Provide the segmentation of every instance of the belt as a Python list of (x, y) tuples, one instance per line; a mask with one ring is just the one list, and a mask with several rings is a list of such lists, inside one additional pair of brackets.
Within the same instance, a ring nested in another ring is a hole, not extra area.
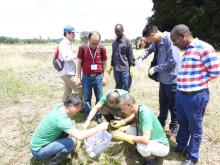
[(202, 90), (188, 92), (182, 91), (177, 91), (180, 93), (184, 95), (190, 95), (200, 93), (206, 90), (207, 89), (200, 89)]
[(88, 76), (93, 77), (97, 76), (103, 73), (101, 71), (101, 73), (89, 74), (87, 74)]

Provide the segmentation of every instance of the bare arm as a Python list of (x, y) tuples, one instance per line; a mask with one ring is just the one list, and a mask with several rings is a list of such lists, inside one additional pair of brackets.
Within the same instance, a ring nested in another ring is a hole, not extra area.
[(97, 127), (94, 128), (86, 130), (80, 130), (76, 129), (76, 128), (68, 132), (67, 133), (74, 138), (78, 139), (79, 140), (83, 140), (88, 138), (99, 132), (101, 130)]
[(91, 109), (93, 110), (91, 110), (87, 119), (86, 122), (91, 122), (91, 121), (97, 112), (97, 110), (98, 112), (100, 108), (101, 109), (103, 105), (99, 103), (98, 103), (94, 106), (95, 107)]
[(130, 115), (126, 118), (125, 117), (125, 122), (128, 123), (129, 123), (133, 121), (135, 117), (135, 114), (133, 113)]
[(148, 144), (150, 139), (151, 132), (149, 131), (145, 132), (142, 136), (133, 136), (134, 141), (137, 143), (144, 144)]
[(82, 60), (80, 59), (78, 59), (77, 68), (77, 77), (81, 79), (81, 74), (82, 64)]

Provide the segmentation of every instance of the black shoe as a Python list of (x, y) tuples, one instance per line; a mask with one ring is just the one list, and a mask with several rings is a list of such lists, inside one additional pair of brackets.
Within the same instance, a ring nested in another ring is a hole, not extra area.
[(182, 149), (175, 148), (174, 152), (175, 152), (184, 156), (185, 158), (187, 155), (186, 149), (180, 150)]
[(96, 122), (99, 124), (103, 122), (102, 117), (103, 116), (98, 116), (100, 117), (96, 117)]
[(197, 163), (195, 163), (191, 160), (186, 160), (180, 165), (195, 165)]
[(58, 153), (53, 157), (52, 157), (48, 164), (49, 165), (60, 165), (61, 163), (66, 161), (67, 155), (63, 153)]

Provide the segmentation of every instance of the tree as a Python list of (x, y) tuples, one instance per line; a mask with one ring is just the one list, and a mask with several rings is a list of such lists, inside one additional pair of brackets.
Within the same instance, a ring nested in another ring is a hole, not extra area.
[(220, 0), (153, 0), (154, 5), (153, 8), (154, 13), (151, 17), (147, 18), (148, 23), (157, 25), (161, 31), (170, 31), (175, 25), (180, 24), (185, 24), (189, 26), (192, 32), (195, 36), (212, 44), (215, 48), (220, 48), (220, 26), (219, 22), (220, 18)]
[(87, 43), (88, 42), (88, 38), (89, 32), (85, 31), (84, 31), (80, 33), (80, 39), (82, 43)]

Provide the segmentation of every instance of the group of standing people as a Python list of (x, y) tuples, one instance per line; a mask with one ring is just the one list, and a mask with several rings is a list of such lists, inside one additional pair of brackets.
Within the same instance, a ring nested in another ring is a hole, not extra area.
[[(186, 156), (186, 160), (181, 164), (186, 165), (192, 165), (197, 163), (199, 158), (199, 149), (202, 138), (203, 116), (209, 99), (208, 82), (220, 75), (220, 68), (217, 54), (211, 45), (198, 39), (193, 37), (188, 27), (182, 24), (175, 26), (171, 32), (160, 32), (156, 26), (152, 25), (146, 25), (143, 30), (143, 37), (150, 45), (138, 59), (146, 59), (150, 54), (154, 53), (155, 64), (151, 65), (148, 71), (149, 77), (154, 76), (156, 81), (160, 82), (159, 91), (159, 114), (158, 118), (149, 108), (137, 103), (134, 97), (130, 93), (132, 82), (132, 77), (134, 73), (135, 59), (133, 54), (131, 42), (125, 37), (124, 33), (123, 25), (117, 24), (115, 28), (116, 39), (112, 42), (112, 50), (111, 63), (107, 70), (107, 59), (106, 48), (100, 44), (101, 36), (99, 32), (95, 31), (90, 32), (88, 38), (88, 43), (80, 46), (78, 50), (78, 55), (74, 54), (72, 43), (74, 39), (76, 31), (71, 25), (64, 28), (64, 38), (59, 45), (60, 59), (64, 61), (64, 66), (62, 70), (59, 74), (64, 82), (65, 90), (63, 97), (64, 104), (55, 108), (53, 112), (57, 115), (51, 115), (41, 122), (34, 134), (31, 143), (31, 147), (33, 155), (39, 158), (43, 157), (43, 151), (48, 152), (48, 149), (43, 149), (58, 139), (60, 139), (61, 133), (64, 132), (73, 137), (79, 139), (86, 139), (101, 130), (107, 129), (107, 124), (102, 122), (103, 116), (114, 128), (120, 130), (113, 133), (113, 137), (117, 139), (126, 141), (132, 144), (137, 143), (137, 151), (144, 157), (149, 157), (153, 156), (162, 157), (166, 156), (170, 152), (169, 143), (164, 131), (168, 112), (171, 114), (171, 121), (169, 127), (171, 133), (175, 135), (177, 144), (175, 151)], [(87, 130), (81, 133), (70, 124), (70, 120), (66, 114), (74, 114), (82, 108), (86, 121), (83, 126), (86, 130), (94, 116), (99, 125), (92, 129)], [(102, 86), (106, 84), (106, 72), (112, 73), (112, 70), (114, 74), (115, 84), (115, 89), (103, 94)], [(57, 153), (69, 153), (71, 149), (66, 150), (70, 143), (65, 141), (62, 150), (48, 154), (57, 161)], [(44, 130), (43, 126), (47, 125), (52, 120), (62, 116), (62, 122), (54, 123), (53, 129)], [(93, 89), (96, 99), (96, 105), (92, 108), (91, 104), (92, 96)], [(40, 132), (43, 131), (54, 135), (48, 139)], [(50, 131), (55, 129), (59, 130), (56, 135)], [(184, 51), (182, 58), (179, 49)], [(83, 96), (81, 101), (78, 96)], [(71, 142), (72, 151), (74, 148)], [(40, 141), (45, 141), (40, 145)], [(117, 117), (121, 118), (119, 121)]]

